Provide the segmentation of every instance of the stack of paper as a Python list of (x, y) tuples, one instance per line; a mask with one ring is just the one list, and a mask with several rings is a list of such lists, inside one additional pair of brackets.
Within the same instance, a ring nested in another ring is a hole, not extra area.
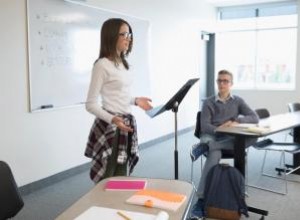
[(160, 212), (156, 215), (149, 214), (124, 210), (120, 210), (108, 208), (92, 206), (93, 207), (91, 207), (76, 218), (73, 220), (97, 220), (101, 219), (106, 220), (122, 220), (126, 219), (139, 220), (168, 220), (169, 218), (169, 214), (163, 211)]
[(137, 192), (126, 201), (127, 203), (146, 206), (147, 207), (153, 207), (165, 209), (175, 211), (179, 208), (186, 199), (186, 196), (181, 194), (169, 192), (160, 191), (156, 190), (146, 189), (147, 190), (142, 190)]
[(253, 127), (257, 127), (258, 125), (259, 124), (249, 123), (236, 123), (238, 124), (234, 124), (233, 127), (248, 128)]
[(270, 131), (270, 128), (268, 127), (247, 127), (249, 128), (245, 128), (245, 131), (258, 134), (262, 134), (266, 133)]

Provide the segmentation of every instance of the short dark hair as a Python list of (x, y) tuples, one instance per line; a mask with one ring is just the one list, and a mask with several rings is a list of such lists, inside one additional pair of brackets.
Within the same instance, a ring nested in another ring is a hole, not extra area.
[(233, 81), (233, 75), (230, 71), (223, 69), (224, 70), (220, 70), (218, 73), (218, 75), (229, 75), (231, 78), (232, 83)]
[[(132, 34), (132, 29), (128, 22), (120, 18), (110, 18), (103, 23), (101, 30), (100, 51), (99, 56), (97, 60), (104, 57), (108, 58), (109, 57), (114, 61), (115, 65), (118, 65), (118, 61), (117, 63), (118, 57), (116, 47), (119, 36), (119, 32), (120, 28), (123, 24), (126, 24), (129, 28), (129, 32)], [(122, 62), (126, 69), (129, 69), (129, 65), (126, 59), (124, 58), (128, 56), (132, 49), (133, 41), (133, 35), (132, 35), (131, 40), (129, 44), (128, 50), (124, 53), (122, 52), (120, 56)]]

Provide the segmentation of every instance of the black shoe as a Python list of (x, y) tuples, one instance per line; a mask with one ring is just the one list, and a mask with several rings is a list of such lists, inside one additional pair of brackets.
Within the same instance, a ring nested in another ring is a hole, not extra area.
[(209, 144), (203, 143), (200, 143), (193, 145), (191, 151), (190, 150), (190, 154), (192, 161), (193, 161), (197, 160), (201, 155), (207, 152), (209, 148), (208, 145)]
[(205, 217), (204, 208), (204, 200), (202, 199), (198, 199), (198, 201), (193, 205), (190, 217), (191, 220), (199, 220)]

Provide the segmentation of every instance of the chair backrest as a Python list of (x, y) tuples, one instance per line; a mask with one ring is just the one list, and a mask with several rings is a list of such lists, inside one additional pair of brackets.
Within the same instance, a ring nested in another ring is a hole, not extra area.
[[(201, 135), (201, 111), (198, 111), (196, 119), (196, 128), (195, 126), (194, 136), (200, 139)], [(229, 159), (234, 157), (234, 150), (224, 150), (223, 148), (222, 153), (222, 158), (224, 159), (228, 159), (229, 157)]]
[(201, 134), (201, 111), (198, 111), (196, 119), (196, 124), (195, 128), (194, 135), (195, 136), (198, 138), (200, 138)]
[(300, 103), (289, 103), (288, 106), (289, 112), (293, 112), (300, 111)]
[(260, 109), (256, 109), (255, 111), (259, 118), (260, 119), (262, 119), (270, 117), (270, 115), (269, 111), (265, 108), (258, 108)]
[(2, 220), (14, 217), (22, 208), (24, 204), (24, 203), (20, 195), (19, 191), (12, 173), (10, 168), (6, 162), (0, 161), (0, 220)]

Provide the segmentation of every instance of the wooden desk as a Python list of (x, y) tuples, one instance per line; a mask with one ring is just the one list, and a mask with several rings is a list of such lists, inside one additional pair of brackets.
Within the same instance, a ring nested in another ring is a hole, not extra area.
[[(299, 112), (295, 112), (275, 115), (265, 119), (260, 120), (259, 126), (266, 126), (269, 128), (268, 131), (260, 134), (245, 131), (245, 128), (237, 127), (230, 127), (218, 128), (215, 132), (222, 134), (231, 135), (235, 136), (234, 157), (234, 166), (239, 169), (242, 174), (245, 175), (245, 156), (244, 158), (245, 150), (245, 139), (248, 137), (261, 137), (266, 136), (286, 130), (293, 129), (294, 134), (293, 137), (295, 143), (300, 143), (300, 110)], [(294, 166), (299, 166), (300, 162), (300, 154), (294, 154), (293, 162), (294, 160)], [(300, 170), (294, 173), (300, 174)]]
[[(105, 191), (104, 186), (108, 179), (105, 179), (100, 182), (89, 192), (81, 198), (69, 208), (57, 217), (56, 220), (72, 220), (78, 216), (92, 206), (98, 206), (116, 209), (148, 213), (149, 214), (156, 214), (162, 209), (152, 208), (148, 208), (141, 206), (124, 203), (129, 197), (135, 193), (135, 191)], [(111, 179), (117, 178), (118, 179), (147, 179), (147, 188), (155, 189), (164, 191), (168, 191), (183, 194), (187, 196), (186, 200), (183, 204), (176, 212), (165, 210), (169, 215), (169, 219), (172, 220), (186, 219), (193, 195), (194, 192), (191, 184), (187, 182), (177, 180), (157, 179), (151, 179), (135, 177), (112, 177)]]

